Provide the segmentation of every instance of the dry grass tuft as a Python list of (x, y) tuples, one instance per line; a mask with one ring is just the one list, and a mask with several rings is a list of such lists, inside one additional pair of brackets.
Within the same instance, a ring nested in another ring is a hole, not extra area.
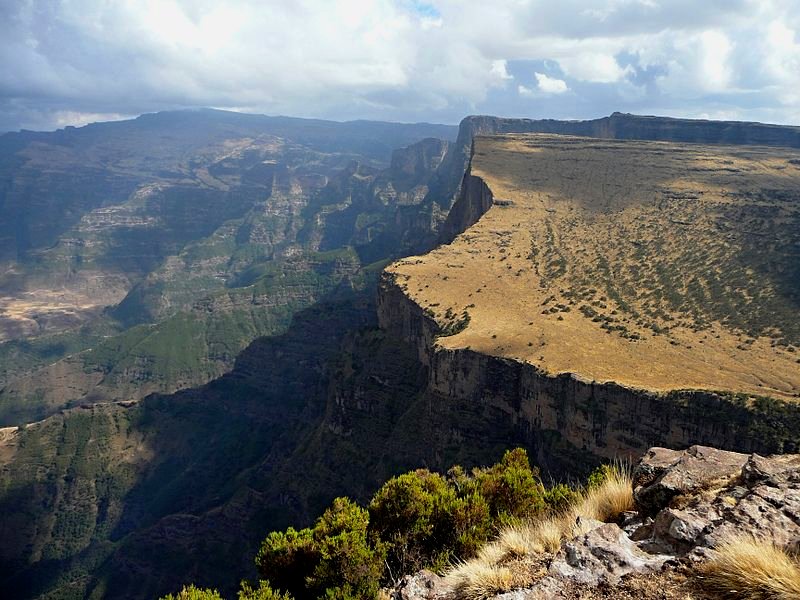
[(506, 566), (489, 565), (478, 560), (474, 560), (457, 565), (448, 575), (448, 580), (458, 598), (467, 598), (473, 600), (483, 600), (517, 587), (526, 583), (520, 576), (521, 574)]
[(563, 513), (505, 528), (496, 540), (484, 546), (475, 559), (457, 565), (448, 571), (447, 580), (460, 600), (481, 600), (492, 595), (531, 585), (544, 571), (541, 567), (542, 559), (555, 553), (560, 549), (562, 541), (586, 532), (593, 520), (606, 522), (616, 520), (623, 512), (633, 509), (634, 505), (630, 470), (618, 464), (600, 485), (585, 492), (579, 501)]
[(601, 485), (588, 491), (583, 498), (574, 508), (574, 516), (585, 517), (605, 522), (615, 521), (624, 512), (635, 509), (630, 470), (623, 466), (619, 465), (611, 469), (608, 475)]
[(759, 540), (750, 536), (743, 536), (732, 539), (718, 547), (714, 558), (699, 567), (701, 584), (706, 590), (723, 598), (734, 598), (740, 600), (800, 600), (800, 565), (787, 552), (768, 541)]

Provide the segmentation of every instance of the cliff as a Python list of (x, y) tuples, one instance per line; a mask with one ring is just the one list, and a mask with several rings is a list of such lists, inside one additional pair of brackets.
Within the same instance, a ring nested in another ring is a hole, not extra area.
[[(424, 256), (403, 259), (386, 270), (379, 289), (378, 312), (381, 328), (413, 345), (427, 371), (426, 393), (437, 402), (490, 411), (492, 422), (507, 420), (542, 465), (553, 465), (550, 450), (560, 443), (595, 457), (638, 456), (650, 446), (684, 447), (703, 444), (742, 451), (767, 453), (797, 451), (799, 440), (800, 410), (795, 400), (799, 383), (791, 315), (795, 290), (779, 294), (771, 325), (790, 339), (784, 347), (750, 325), (753, 337), (743, 346), (741, 330), (749, 326), (720, 314), (696, 315), (696, 321), (673, 325), (692, 311), (683, 288), (671, 310), (668, 297), (658, 311), (666, 320), (637, 326), (637, 297), (655, 298), (669, 281), (666, 263), (681, 265), (680, 278), (694, 278), (693, 266), (671, 252), (674, 247), (690, 253), (713, 244), (718, 228), (701, 224), (694, 214), (701, 209), (705, 218), (714, 213), (714, 192), (725, 181), (727, 208), (734, 197), (759, 197), (759, 203), (742, 202), (737, 210), (740, 217), (766, 214), (763, 203), (774, 192), (779, 198), (775, 210), (797, 219), (797, 204), (785, 200), (771, 185), (799, 186), (781, 167), (771, 180), (762, 169), (762, 161), (774, 160), (772, 151), (758, 149), (749, 159), (746, 151), (696, 145), (681, 153), (674, 145), (602, 142), (535, 136), (476, 138), (475, 156), (441, 234), (455, 241)], [(736, 235), (725, 226), (727, 244), (740, 245), (732, 259), (716, 256), (720, 264), (756, 260), (745, 235)], [(647, 212), (650, 224), (645, 233), (615, 233), (603, 213), (616, 223), (624, 222), (626, 211), (635, 211), (637, 224)], [(769, 226), (775, 239), (787, 243), (769, 246), (773, 261), (791, 260), (792, 230)], [(709, 306), (721, 305), (736, 276), (727, 270), (728, 282), (704, 284)], [(630, 291), (613, 277), (630, 266), (638, 274), (637, 289)], [(776, 279), (754, 284), (780, 290), (791, 267), (786, 261)], [(773, 191), (736, 193), (731, 187), (750, 180)], [(667, 240), (687, 220), (694, 225), (678, 244)], [(647, 265), (659, 270), (658, 260), (666, 262), (652, 288), (648, 287)], [(669, 169), (671, 160), (683, 174), (683, 180), (658, 170)], [(747, 173), (747, 159), (761, 172), (757, 179)], [(657, 197), (652, 211), (639, 199)], [(771, 380), (792, 381), (787, 387), (767, 385)], [(670, 181), (681, 181), (681, 190), (665, 188)], [(778, 153), (787, 166), (796, 156)], [(608, 266), (601, 276), (595, 266), (604, 261)], [(534, 183), (518, 176), (528, 172)]]
[(472, 141), (476, 136), (512, 133), (546, 133), (610, 139), (649, 140), (714, 144), (761, 145), (794, 148), (800, 148), (800, 127), (785, 126), (748, 122), (698, 120), (651, 116), (642, 116), (616, 112), (609, 116), (591, 120), (573, 121), (517, 119), (488, 116), (469, 116), (462, 120), (455, 143), (451, 146), (430, 186), (430, 191), (426, 199), (426, 212), (436, 228), (444, 221), (450, 208), (457, 198), (463, 175), (469, 163)]
[(768, 399), (690, 390), (659, 393), (629, 388), (613, 383), (595, 383), (570, 374), (550, 375), (531, 364), (465, 349), (447, 349), (436, 344), (441, 327), (402, 291), (391, 275), (385, 275), (379, 289), (378, 314), (381, 328), (411, 343), (418, 351), (420, 360), (427, 368), (427, 391), (433, 400), (452, 406), (473, 406), (474, 418), (488, 409), (493, 420), (485, 424), (486, 429), (512, 427), (520, 435), (515, 440), (531, 449), (540, 464), (557, 468), (559, 457), (548, 455), (548, 451), (560, 443), (593, 456), (611, 459), (622, 456), (636, 457), (653, 445), (678, 448), (704, 444), (745, 452), (776, 453), (797, 451), (800, 447), (800, 411), (799, 406)]

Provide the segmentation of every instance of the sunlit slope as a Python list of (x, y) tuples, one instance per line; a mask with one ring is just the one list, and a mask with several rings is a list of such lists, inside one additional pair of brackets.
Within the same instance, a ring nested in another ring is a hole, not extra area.
[(654, 390), (707, 389), (789, 398), (800, 396), (800, 152), (786, 149), (602, 140), (561, 136), (528, 134), (476, 138), (470, 174), (485, 180), (495, 201), (481, 219), (453, 241), (424, 256), (401, 260), (389, 269), (404, 290), (452, 335), (438, 339), (445, 348), (464, 348), (529, 362), (550, 373), (573, 373), (585, 379)]

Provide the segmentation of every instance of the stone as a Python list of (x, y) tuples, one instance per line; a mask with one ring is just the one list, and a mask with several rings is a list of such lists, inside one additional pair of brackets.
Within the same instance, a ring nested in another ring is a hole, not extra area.
[(666, 507), (676, 496), (694, 494), (714, 487), (727, 485), (741, 474), (742, 468), (748, 459), (748, 455), (701, 446), (693, 446), (682, 453), (656, 448), (649, 451), (634, 470), (635, 500), (640, 511), (651, 515)]
[(432, 600), (440, 598), (446, 595), (444, 580), (443, 578), (428, 570), (423, 570), (415, 574), (404, 576), (390, 594), (391, 600)]
[(709, 521), (701, 517), (695, 511), (675, 510), (668, 510), (661, 513), (669, 515), (669, 524), (665, 534), (671, 539), (680, 543), (694, 544), (704, 529), (710, 525)]
[(602, 582), (614, 585), (625, 575), (632, 573), (642, 573), (655, 570), (661, 567), (668, 557), (661, 555), (651, 555), (640, 549), (617, 524), (607, 523), (573, 539), (564, 542), (561, 549), (551, 564), (549, 575), (571, 580), (584, 585), (595, 586)]
[(763, 457), (754, 453), (748, 459), (742, 470), (742, 478), (745, 483), (751, 486), (757, 482), (767, 482), (771, 485), (778, 485), (788, 483), (800, 483), (800, 455), (784, 455), (769, 457)]
[(641, 458), (633, 474), (633, 484), (635, 488), (648, 486), (665, 473), (667, 469), (671, 467), (681, 459), (682, 452), (675, 450), (659, 447), (655, 447), (648, 450), (646, 454)]

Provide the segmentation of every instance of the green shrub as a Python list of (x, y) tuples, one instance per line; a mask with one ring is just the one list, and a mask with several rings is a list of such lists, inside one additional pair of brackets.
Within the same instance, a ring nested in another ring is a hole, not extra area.
[(277, 588), (298, 597), (319, 597), (349, 599), (373, 599), (377, 593), (384, 566), (385, 551), (380, 543), (373, 543), (368, 536), (369, 517), (367, 511), (346, 498), (337, 498), (316, 523), (313, 529), (295, 530), (291, 528), (284, 533), (273, 532), (265, 539), (255, 560), (261, 577)]
[(161, 598), (160, 600), (222, 600), (222, 598), (217, 590), (201, 589), (193, 585), (189, 585), (184, 587), (176, 595), (170, 594)]
[(369, 505), (371, 530), (387, 547), (387, 562), (392, 575), (396, 576), (424, 568), (440, 568), (447, 564), (451, 559), (464, 553), (471, 553), (487, 539), (491, 526), (488, 507), (483, 499), (475, 493), (459, 496), (456, 487), (440, 475), (423, 469), (390, 479), (376, 494)]
[(593, 471), (587, 478), (586, 489), (589, 490), (600, 487), (608, 478), (616, 473), (618, 469), (614, 466), (609, 464), (602, 464)]
[(521, 518), (533, 516), (542, 512), (547, 508), (545, 500), (545, 488), (541, 481), (538, 468), (530, 466), (526, 451), (520, 447), (506, 452), (500, 462), (487, 469), (475, 470), (474, 475), (478, 492), (486, 499), (493, 517), (501, 524), (509, 524)]
[(238, 596), (238, 600), (294, 600), (288, 593), (283, 593), (275, 591), (266, 581), (261, 580), (257, 588), (253, 588), (248, 582), (242, 582)]
[(307, 528), (298, 531), (290, 527), (284, 532), (273, 532), (269, 534), (262, 544), (256, 558), (256, 563), (261, 577), (269, 582), (278, 589), (287, 590), (296, 596), (305, 588), (306, 580), (320, 560), (320, 553), (314, 541), (312, 530)]
[(396, 477), (388, 481), (375, 495), (369, 507), (371, 529), (387, 546), (388, 554), (387, 563), (393, 577), (424, 568), (438, 569), (455, 560), (472, 557), (488, 539), (497, 526), (540, 513), (548, 508), (561, 509), (573, 498), (574, 492), (565, 486), (558, 486), (548, 493), (541, 482), (538, 469), (530, 467), (526, 452), (522, 448), (506, 452), (499, 463), (487, 469), (474, 469), (470, 475), (457, 466), (450, 469), (446, 478), (423, 469)]
[(530, 466), (526, 452), (522, 449), (507, 451), (500, 462), (490, 468), (474, 469), (468, 473), (461, 467), (453, 467), (445, 476), (422, 469), (391, 478), (377, 491), (366, 510), (345, 498), (337, 498), (312, 528), (271, 533), (264, 541), (256, 559), (261, 578), (269, 582), (263, 598), (279, 600), (272, 588), (300, 598), (324, 598), (332, 600), (356, 600), (376, 597), (379, 585), (424, 568), (438, 570), (456, 561), (472, 558), (500, 526), (549, 511), (563, 511), (579, 494), (566, 485), (557, 485), (547, 490), (542, 483), (538, 469)]
[(457, 497), (451, 506), (449, 517), (454, 538), (446, 552), (442, 552), (441, 558), (446, 559), (444, 563), (431, 564), (432, 567), (439, 568), (448, 563), (452, 563), (454, 559), (462, 559), (474, 556), (495, 531), (494, 523), (491, 518), (489, 506), (485, 498), (475, 491), (473, 491), (462, 497)]
[(544, 496), (545, 503), (549, 509), (555, 512), (562, 512), (571, 506), (575, 505), (581, 496), (579, 492), (567, 485), (563, 484), (556, 484), (545, 491)]
[(380, 543), (372, 543), (368, 538), (369, 515), (367, 511), (346, 498), (337, 498), (319, 520), (314, 529), (314, 541), (320, 553), (320, 559), (310, 578), (310, 587), (325, 593), (326, 597), (345, 598), (374, 598), (377, 593), (384, 566), (385, 550)]

